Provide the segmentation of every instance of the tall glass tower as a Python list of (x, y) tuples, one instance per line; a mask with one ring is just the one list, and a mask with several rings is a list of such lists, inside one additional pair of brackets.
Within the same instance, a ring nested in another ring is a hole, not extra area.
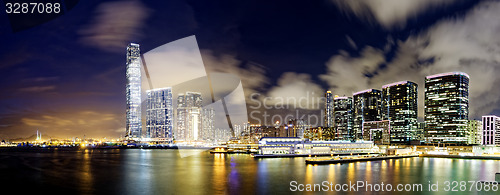
[(383, 110), (382, 114), (384, 120), (390, 120), (390, 142), (393, 143), (409, 144), (410, 141), (414, 140), (418, 140), (417, 135), (417, 126), (418, 106), (417, 108), (418, 86), (416, 83), (409, 81), (403, 81), (384, 85), (382, 88), (382, 106)]
[(381, 91), (376, 89), (367, 89), (369, 90), (360, 91), (353, 94), (353, 100), (354, 110), (353, 114), (354, 124), (353, 129), (355, 134), (355, 138), (359, 139), (363, 139), (363, 123), (370, 121), (379, 121), (382, 119), (381, 110)]
[(467, 129), (469, 106), (468, 108), (469, 82), (469, 77), (466, 73), (458, 72), (448, 72), (450, 73), (445, 73), (428, 76), (425, 79), (425, 114), (424, 118), (425, 122), (425, 135), (428, 143), (467, 143)]
[(334, 124), (334, 128), (337, 135), (336, 138), (342, 140), (350, 140), (352, 139), (353, 131), (353, 120), (352, 113), (353, 105), (353, 101), (352, 97), (335, 97), (334, 100), (334, 117), (335, 119)]
[(325, 114), (325, 122), (324, 126), (327, 127), (334, 127), (334, 98), (332, 93), (330, 92), (332, 91), (327, 91), (325, 94), (325, 100), (326, 98), (325, 105)]
[(127, 105), (126, 110), (126, 139), (134, 139), (141, 138), (142, 131), (141, 124), (141, 62), (139, 45), (134, 43), (130, 43), (127, 47), (126, 75), (127, 80), (126, 91), (126, 101)]
[(172, 90), (169, 86), (166, 88), (159, 88), (151, 90), (146, 90), (147, 96), (147, 101), (146, 122), (147, 136), (150, 138), (166, 138), (167, 142), (171, 143), (173, 136), (173, 113)]

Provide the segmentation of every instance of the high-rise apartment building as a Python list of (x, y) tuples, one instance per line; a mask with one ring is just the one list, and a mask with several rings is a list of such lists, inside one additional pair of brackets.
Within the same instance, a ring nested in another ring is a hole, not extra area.
[(409, 81), (403, 81), (384, 85), (382, 88), (382, 115), (384, 120), (390, 120), (391, 133), (390, 134), (391, 138), (390, 143), (396, 143), (407, 144), (413, 140), (417, 140), (417, 126), (418, 106), (417, 102), (418, 94), (418, 86), (416, 83)]
[(482, 132), (483, 136), (482, 145), (500, 145), (500, 117), (492, 115), (487, 115), (489, 116), (482, 116)]
[(131, 43), (127, 47), (126, 70), (126, 77), (127, 81), (126, 88), (126, 105), (127, 103), (126, 112), (126, 133), (125, 137), (128, 139), (135, 139), (143, 137), (142, 136), (141, 105), (141, 60), (139, 44)]
[(350, 140), (352, 139), (354, 134), (353, 131), (353, 101), (352, 97), (335, 97), (334, 100), (334, 129), (336, 133), (336, 139), (343, 140)]
[(203, 140), (211, 141), (215, 141), (215, 125), (214, 127), (215, 110), (212, 108), (202, 108), (202, 130)]
[(391, 132), (391, 125), (389, 120), (385, 120), (381, 121), (374, 121), (364, 122), (363, 125), (363, 139), (367, 141), (374, 141), (375, 144), (382, 144), (386, 145), (390, 144)]
[(195, 92), (187, 92), (184, 94), (179, 94), (177, 100), (177, 115), (176, 117), (177, 121), (176, 140), (197, 141), (202, 140), (202, 121), (201, 117), (202, 113), (202, 97), (201, 93)]
[(469, 106), (468, 100), (469, 92), (469, 77), (466, 73), (458, 72), (448, 72), (450, 73), (445, 73), (428, 76), (425, 79), (425, 114), (424, 118), (425, 124), (425, 134), (428, 143), (449, 143), (464, 144), (468, 142), (467, 129)]
[(146, 118), (146, 122), (147, 138), (166, 138), (167, 142), (172, 142), (173, 136), (173, 109), (172, 94), (172, 90), (169, 86), (168, 88), (159, 88), (151, 90), (146, 91), (147, 96), (146, 105), (147, 103)]
[(357, 139), (363, 139), (363, 123), (371, 121), (380, 121), (382, 118), (381, 99), (382, 99), (380, 90), (372, 89), (367, 89), (369, 90), (360, 91), (353, 94), (353, 102), (354, 108), (353, 115), (354, 121), (353, 130)]

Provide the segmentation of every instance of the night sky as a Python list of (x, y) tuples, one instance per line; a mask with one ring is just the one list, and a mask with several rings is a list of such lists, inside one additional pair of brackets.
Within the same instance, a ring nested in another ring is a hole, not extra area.
[[(325, 90), (332, 90), (334, 94), (347, 95), (369, 88), (380, 88), (384, 84), (405, 80), (411, 80), (419, 84), (419, 117), (423, 116), (423, 84), (425, 76), (442, 72), (463, 71), (471, 75), (470, 94), (470, 119), (478, 119), (481, 115), (493, 114), (500, 115), (500, 76), (500, 11), (500, 1), (448, 0), (393, 0), (245, 1), (197, 1), (193, 0), (143, 1), (82, 1), (63, 15), (47, 22), (15, 33), (5, 11), (0, 14), (0, 32), (3, 46), (0, 50), (0, 139), (31, 136), (38, 129), (48, 136), (61, 137), (119, 137), (125, 134), (125, 71), (126, 47), (129, 42), (140, 43), (142, 54), (161, 45), (195, 34), (206, 66), (216, 69), (223, 66), (225, 71), (236, 74), (242, 79), (246, 97), (255, 92), (271, 97), (301, 97), (309, 91), (316, 97), (322, 97)], [(301, 110), (320, 111), (312, 105), (299, 106)]]

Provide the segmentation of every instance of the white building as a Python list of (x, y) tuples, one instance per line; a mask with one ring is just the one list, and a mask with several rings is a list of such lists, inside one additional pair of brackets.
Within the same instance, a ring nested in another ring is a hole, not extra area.
[(482, 116), (482, 120), (483, 126), (482, 124), (483, 138), (482, 145), (500, 145), (500, 117), (492, 115), (487, 115), (489, 116)]
[(176, 129), (175, 140), (193, 141), (201, 141), (203, 136), (202, 133), (202, 104), (203, 100), (202, 98), (202, 94), (198, 92), (187, 92), (184, 94), (179, 94), (177, 100), (177, 104)]
[(128, 139), (137, 139), (142, 137), (141, 104), (141, 62), (139, 45), (134, 43), (130, 43), (127, 48), (126, 75), (127, 80), (126, 91), (126, 133), (125, 137)]
[(169, 86), (166, 88), (159, 88), (146, 91), (147, 95), (147, 99), (146, 103), (147, 105), (146, 118), (146, 122), (147, 138), (166, 138), (165, 140), (171, 144), (173, 137), (173, 113), (172, 90)]
[(215, 110), (212, 108), (203, 108), (202, 111), (202, 131), (203, 139), (209, 141), (214, 141), (215, 139), (215, 123), (214, 125)]
[(328, 155), (358, 153), (370, 153), (375, 152), (374, 145), (372, 141), (358, 141), (354, 142), (346, 141), (311, 141), (307, 139), (303, 139), (298, 137), (262, 137), (259, 142), (259, 154), (270, 155), (324, 155)]

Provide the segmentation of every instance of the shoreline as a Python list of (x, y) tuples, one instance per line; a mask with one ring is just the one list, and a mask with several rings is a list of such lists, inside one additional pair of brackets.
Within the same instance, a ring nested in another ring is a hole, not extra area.
[(500, 156), (470, 156), (452, 155), (442, 155), (424, 154), (420, 154), (419, 157), (436, 158), (444, 158), (461, 159), (471, 159), (488, 160), (500, 160)]
[(360, 155), (364, 155), (369, 154), (371, 153), (362, 152), (364, 153), (358, 153), (355, 152), (351, 153), (340, 153), (316, 154), (256, 154), (252, 155), (252, 157), (257, 158), (285, 158), (304, 157), (312, 157), (331, 156), (331, 157), (338, 156), (347, 156), (353, 154)]
[(409, 158), (418, 157), (418, 155), (402, 155), (400, 156), (394, 156), (374, 157), (366, 157), (350, 159), (309, 159), (305, 160), (305, 163), (308, 164), (318, 165), (321, 164), (337, 164), (357, 162), (376, 161), (383, 160), (394, 159)]

